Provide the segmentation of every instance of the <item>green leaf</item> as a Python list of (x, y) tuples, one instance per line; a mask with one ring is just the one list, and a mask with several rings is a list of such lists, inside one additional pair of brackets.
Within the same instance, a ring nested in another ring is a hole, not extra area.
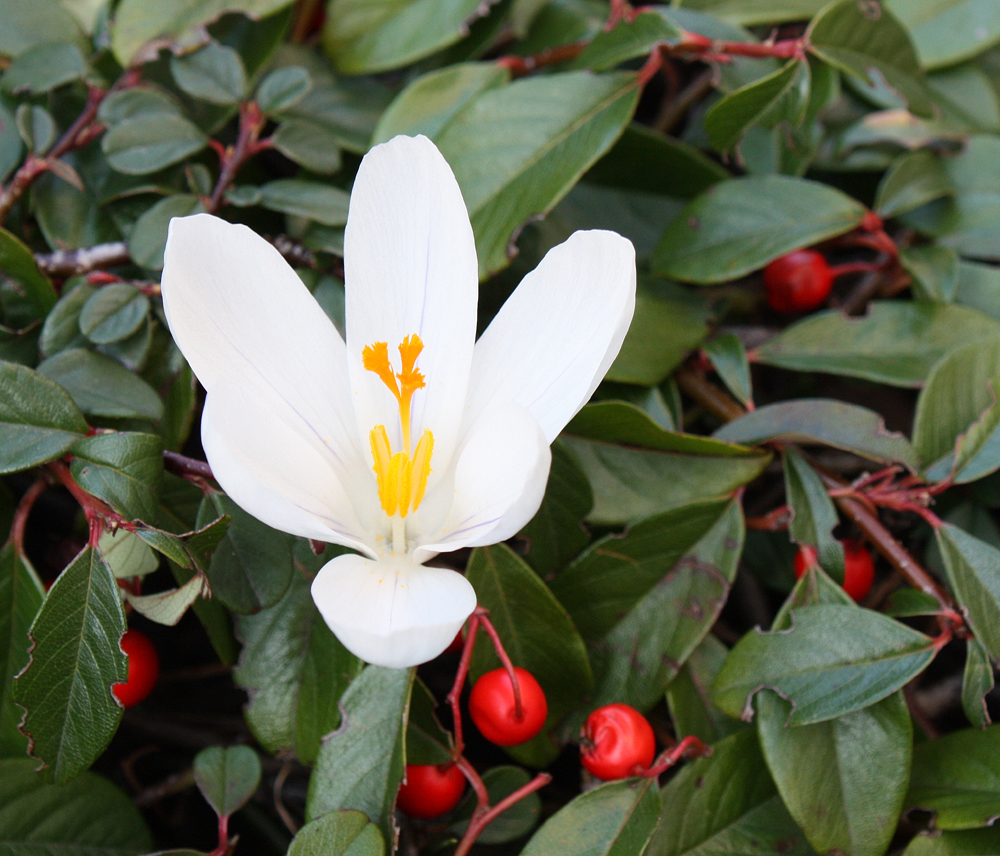
[(786, 807), (807, 835), (811, 844), (821, 853), (839, 851), (857, 856), (883, 856), (893, 836), (906, 792), (910, 763), (913, 726), (901, 691), (872, 706), (831, 721), (795, 727), (787, 726), (790, 704), (768, 691), (755, 696), (757, 731), (765, 759)]
[(175, 96), (162, 89), (149, 85), (140, 85), (126, 89), (110, 92), (101, 103), (98, 110), (98, 117), (103, 124), (113, 126), (144, 115), (155, 115), (159, 114), (180, 115), (183, 111)]
[(1000, 425), (1000, 336), (992, 336), (957, 348), (947, 354), (934, 366), (918, 399), (913, 431), (914, 443), (929, 477), (936, 480), (946, 478), (954, 472), (956, 482), (974, 481), (1000, 467), (996, 452), (1000, 436), (995, 436)]
[(56, 127), (55, 121), (47, 110), (36, 105), (23, 104), (18, 107), (15, 115), (15, 119), (19, 133), (30, 152), (40, 155), (44, 154), (55, 140)]
[(304, 217), (329, 226), (341, 226), (346, 223), (349, 200), (349, 194), (342, 190), (325, 184), (299, 179), (278, 179), (260, 186), (260, 204), (269, 209), (291, 215)]
[(728, 654), (728, 649), (716, 637), (708, 634), (690, 654), (678, 673), (665, 690), (671, 719), (677, 734), (696, 736), (708, 745), (747, 727), (744, 723), (725, 716), (710, 702), (711, 687)]
[(977, 638), (986, 648), (994, 659), (1000, 658), (1000, 550), (948, 522), (935, 529), (937, 543), (942, 555), (950, 584)]
[(0, 360), (0, 473), (7, 473), (30, 468), (61, 456), (88, 431), (87, 423), (72, 399), (61, 387), (42, 375), (26, 367)]
[[(648, 423), (665, 436), (663, 444), (675, 443), (675, 450), (653, 451), (567, 437), (565, 441), (585, 471), (594, 493), (594, 507), (588, 518), (589, 522), (613, 525), (637, 520), (693, 503), (725, 496), (760, 475), (770, 460), (770, 454), (747, 454), (742, 448), (726, 444), (710, 447), (711, 439), (665, 432), (645, 416)], [(689, 452), (684, 446), (694, 447)]]
[(83, 77), (86, 70), (84, 59), (78, 47), (74, 44), (66, 42), (51, 42), (37, 45), (17, 55), (3, 75), (3, 88), (8, 92), (19, 95), (45, 93), (60, 86)]
[(437, 703), (430, 691), (421, 680), (416, 678), (411, 696), (406, 735), (406, 758), (408, 764), (429, 765), (445, 764), (451, 761), (453, 743), (451, 735), (442, 728), (434, 711)]
[(790, 326), (756, 351), (757, 361), (783, 368), (851, 376), (902, 387), (916, 387), (922, 385), (936, 362), (951, 350), (967, 343), (1000, 333), (1000, 325), (994, 320), (974, 310), (962, 306), (917, 304), (906, 301), (873, 301), (864, 317), (847, 317), (834, 310), (816, 313)]
[(647, 10), (635, 15), (631, 20), (623, 19), (610, 31), (600, 31), (587, 45), (583, 51), (570, 65), (575, 68), (588, 68), (595, 71), (604, 71), (628, 60), (647, 55), (659, 45), (674, 45), (683, 38), (684, 31), (657, 10)]
[(276, 604), (288, 587), (293, 573), (292, 549), (294, 542), (293, 536), (275, 530), (250, 515), (224, 494), (212, 493), (204, 499), (198, 515), (198, 525), (201, 526), (222, 515), (230, 516), (232, 523), (213, 554), (207, 570), (214, 595), (233, 611), (241, 613), (251, 613)]
[(308, 823), (299, 830), (290, 845), (287, 856), (384, 856), (385, 850), (384, 840), (378, 828), (360, 811), (332, 811)]
[(341, 0), (330, 6), (322, 33), (323, 47), (339, 71), (346, 74), (362, 74), (403, 67), (446, 47), (461, 38), (470, 20), (477, 17), (478, 0), (420, 0), (402, 4), (396, 0)]
[(128, 237), (127, 244), (131, 258), (142, 267), (151, 270), (161, 270), (163, 266), (163, 258), (169, 222), (174, 217), (182, 217), (197, 213), (203, 213), (205, 209), (200, 198), (192, 194), (174, 194), (160, 200), (145, 210), (135, 223)]
[[(667, 228), (652, 260), (653, 271), (682, 281), (709, 284), (736, 279), (761, 267), (778, 256), (846, 232), (858, 225), (865, 213), (864, 206), (829, 185), (785, 176), (756, 176), (720, 182), (692, 201)], [(761, 199), (768, 199), (768, 206), (761, 207)]]
[(226, 748), (215, 746), (200, 751), (194, 759), (193, 770), (195, 781), (203, 797), (220, 817), (231, 815), (249, 801), (260, 784), (261, 774), (261, 764), (257, 753), (248, 746), (237, 745)]
[(879, 183), (874, 209), (880, 216), (886, 218), (905, 213), (933, 200), (953, 194), (953, 186), (939, 156), (930, 151), (923, 149), (903, 154), (896, 158)]
[(744, 346), (739, 338), (734, 333), (724, 333), (715, 336), (705, 344), (703, 348), (713, 367), (731, 393), (745, 406), (752, 401), (752, 388), (749, 364)]
[(825, 486), (817, 473), (799, 453), (790, 448), (783, 451), (786, 497), (793, 514), (789, 524), (789, 537), (800, 544), (816, 547), (820, 564), (839, 580), (843, 580), (844, 562), (844, 552), (842, 543), (834, 537), (832, 530), (840, 523), (835, 507)]
[(28, 758), (0, 760), (0, 826), (4, 831), (4, 851), (9, 854), (37, 854), (41, 856), (68, 856), (85, 853), (89, 856), (131, 856), (150, 851), (152, 839), (142, 817), (128, 796), (102, 777), (87, 771), (68, 784), (49, 784), (35, 772), (37, 763)]
[(363, 812), (377, 825), (388, 840), (395, 840), (393, 807), (405, 765), (405, 729), (414, 669), (396, 669), (368, 666), (353, 682), (341, 701), (343, 720), (340, 728), (323, 742), (310, 781), (306, 809), (307, 821), (336, 809), (355, 809)]
[(902, 856), (990, 856), (1000, 850), (1000, 828), (988, 828), (953, 832), (941, 832), (937, 830), (922, 833), (911, 840)]
[(716, 432), (715, 437), (728, 442), (751, 444), (775, 440), (812, 444), (817, 443), (843, 449), (876, 461), (890, 463), (900, 462), (915, 470), (918, 465), (917, 454), (903, 435), (885, 430), (883, 419), (878, 413), (863, 407), (829, 399), (798, 399), (765, 406), (732, 421)]
[(487, 90), (506, 85), (510, 80), (510, 70), (496, 63), (458, 63), (420, 75), (405, 87), (382, 114), (372, 136), (372, 146), (384, 142), (399, 134), (414, 136), (420, 133), (433, 138), (438, 136), (474, 99)]
[(434, 140), (453, 169), (468, 207), (477, 243), (481, 277), (498, 270), (508, 263), (507, 251), (511, 236), (529, 217), (546, 213), (565, 195), (587, 169), (610, 148), (632, 116), (638, 95), (634, 73), (594, 74), (584, 71), (524, 78), (508, 85), (486, 90), (468, 104)]
[(29, 628), (42, 604), (44, 594), (37, 577), (25, 558), (8, 542), (0, 551), (0, 663), (0, 758), (26, 756), (27, 739), (17, 730), (23, 710), (14, 703), (12, 693), (13, 679), (29, 661)]
[(90, 47), (68, 7), (56, 0), (3, 0), (0, 11), (6, 24), (0, 36), (0, 55), (15, 56), (36, 45), (46, 42), (69, 42)]
[(372, 77), (352, 79), (339, 79), (334, 82), (317, 83), (311, 91), (291, 109), (285, 112), (281, 118), (304, 119), (318, 124), (336, 136), (341, 147), (358, 154), (364, 154), (369, 148), (370, 137), (381, 114), (397, 92)]
[(705, 114), (704, 125), (711, 144), (717, 151), (723, 152), (733, 148), (751, 126), (771, 127), (783, 118), (783, 104), (790, 103), (793, 108), (788, 117), (792, 124), (798, 124), (808, 100), (809, 82), (809, 65), (805, 60), (791, 60), (784, 67), (773, 73), (731, 92), (713, 104)]
[(320, 174), (332, 174), (340, 169), (341, 159), (338, 136), (322, 125), (302, 119), (290, 119), (280, 124), (271, 137), (273, 147), (296, 163)]
[(907, 804), (935, 812), (935, 827), (946, 830), (962, 830), (992, 825), (1000, 813), (1000, 725), (993, 725), (983, 729), (966, 729), (920, 744), (915, 748)]
[(338, 704), (343, 693), (362, 669), (362, 663), (344, 648), (324, 623), (313, 603), (309, 590), (309, 582), (302, 574), (295, 574), (287, 592), (275, 605), (251, 615), (237, 615), (236, 629), (243, 646), (234, 675), (237, 684), (248, 692), (247, 721), (258, 742), (270, 753), (294, 749), (297, 758), (304, 763), (313, 763), (320, 749), (321, 738), (333, 731), (341, 722)]
[(118, 645), (125, 630), (125, 618), (115, 578), (96, 550), (88, 547), (82, 551), (55, 581), (29, 631), (33, 645), (29, 664), (14, 682), (14, 699), (26, 709), (22, 729), (31, 741), (31, 754), (49, 768), (56, 783), (65, 783), (86, 769), (101, 753), (115, 734), (123, 709), (112, 694), (112, 685), (127, 680), (127, 658)]
[(994, 14), (996, 10), (988, 0), (956, 0), (943, 4), (930, 0), (886, 0), (885, 5), (906, 26), (924, 68), (931, 69), (947, 66), (979, 54), (1000, 41), (1000, 23)]
[(300, 66), (289, 66), (276, 69), (265, 76), (257, 88), (254, 98), (259, 108), (266, 114), (276, 113), (291, 108), (301, 100), (312, 88), (312, 80), (307, 69)]
[(907, 272), (911, 275), (914, 294), (918, 300), (946, 303), (953, 303), (960, 274), (960, 261), (956, 252), (950, 248), (933, 245), (924, 245), (917, 247), (904, 247), (900, 250), (899, 261)]
[(703, 341), (708, 331), (706, 322), (710, 314), (709, 307), (695, 296), (664, 283), (649, 282), (642, 285), (637, 291), (634, 315), (621, 349), (606, 375), (607, 380), (653, 387), (661, 382), (677, 368), (689, 352)]
[(623, 535), (609, 535), (595, 542), (551, 582), (552, 592), (567, 610), (585, 640), (594, 641), (602, 638), (663, 578), (666, 571), (676, 565), (715, 524), (728, 508), (728, 501), (713, 501), (683, 506), (636, 523)]
[(71, 467), (72, 476), (85, 490), (101, 499), (126, 518), (150, 520), (155, 518), (163, 468), (163, 444), (159, 437), (152, 434), (132, 432), (114, 432), (87, 437), (75, 444), (71, 451), (74, 457)]
[(126, 338), (137, 330), (145, 321), (150, 308), (149, 298), (135, 287), (126, 283), (112, 283), (100, 289), (88, 299), (81, 309), (78, 322), (81, 332), (92, 342), (99, 344), (109, 344)]
[(200, 129), (182, 116), (169, 113), (144, 114), (114, 126), (105, 133), (101, 141), (102, 150), (113, 169), (126, 174), (141, 175), (152, 173), (186, 158), (204, 148), (207, 143), (207, 138)]
[(577, 796), (546, 821), (521, 852), (521, 856), (558, 856), (562, 854), (590, 854), (594, 856), (624, 856), (643, 853), (647, 843), (656, 826), (661, 810), (658, 788), (652, 779), (628, 779), (609, 783)]
[(562, 442), (556, 442), (552, 448), (552, 460), (545, 495), (538, 511), (529, 523), (518, 533), (518, 537), (526, 541), (525, 559), (543, 578), (561, 569), (588, 544), (590, 537), (582, 522), (592, 508), (593, 498), (587, 478), (572, 454)]
[(937, 651), (934, 641), (888, 617), (855, 607), (823, 604), (791, 610), (792, 622), (790, 629), (772, 632), (752, 630), (733, 648), (713, 688), (715, 703), (730, 716), (752, 717), (751, 701), (761, 689), (772, 689), (794, 705), (788, 720), (789, 725), (803, 725), (837, 718), (872, 705), (901, 687), (927, 666)]
[(115, 57), (122, 66), (142, 63), (156, 58), (160, 45), (149, 45), (146, 50), (141, 50), (149, 41), (162, 38), (173, 41), (195, 29), (214, 20), (228, 11), (238, 11), (252, 18), (266, 17), (290, 4), (291, 0), (208, 0), (180, 5), (172, 4), (151, 6), (144, 0), (123, 0), (117, 5), (111, 32), (111, 47)]
[(71, 395), (77, 406), (87, 415), (158, 420), (162, 415), (163, 405), (155, 391), (143, 380), (112, 359), (90, 351), (75, 348), (61, 351), (39, 365), (38, 373), (54, 381)]
[(150, 595), (136, 595), (123, 588), (124, 598), (135, 610), (150, 620), (166, 626), (175, 626), (191, 606), (200, 598), (212, 596), (206, 578), (201, 574), (195, 574), (187, 582), (176, 588)]
[(214, 104), (227, 106), (239, 103), (245, 97), (247, 86), (246, 72), (239, 54), (231, 48), (213, 41), (191, 53), (171, 57), (170, 64), (171, 72), (180, 89), (194, 98)]
[(984, 697), (995, 687), (993, 667), (987, 650), (976, 638), (967, 640), (967, 657), (963, 676), (962, 691), (962, 704), (964, 712), (971, 723), (981, 729), (985, 729), (991, 721)]
[(98, 290), (84, 281), (80, 281), (71, 287), (68, 283), (57, 303), (45, 319), (39, 340), (39, 350), (43, 357), (50, 356), (65, 348), (85, 345), (86, 341), (79, 329), (79, 316), (83, 306), (92, 295)]
[(591, 646), (597, 685), (588, 702), (589, 710), (607, 704), (624, 702), (643, 712), (650, 710), (662, 697), (668, 684), (677, 674), (681, 666), (709, 631), (722, 609), (735, 576), (744, 537), (744, 522), (739, 503), (733, 501), (715, 524), (685, 556), (658, 581), (650, 591), (629, 610), (607, 635)]
[[(533, 570), (506, 546), (501, 544), (475, 550), (468, 564), (467, 577), (475, 588), (479, 604), (490, 611), (490, 617), (513, 664), (532, 673), (545, 692), (548, 703), (548, 718), (541, 734), (526, 744), (508, 749), (509, 753), (518, 760), (536, 766), (544, 766), (552, 761), (558, 753), (558, 748), (548, 737), (549, 730), (593, 687), (593, 676), (584, 643), (565, 610)], [(487, 672), (502, 667), (490, 640), (484, 633), (478, 635), (469, 674), (474, 681)]]
[(755, 736), (751, 731), (730, 736), (714, 745), (712, 756), (688, 763), (662, 790), (663, 812), (647, 853), (659, 856), (714, 856), (718, 854), (739, 854), (743, 856), (813, 856), (813, 852), (783, 805), (769, 776)]
[(912, 113), (931, 118), (936, 114), (933, 101), (927, 89), (917, 56), (906, 29), (885, 7), (866, 7), (849, 0), (843, 0), (825, 7), (812, 21), (806, 33), (810, 51), (835, 67), (867, 84), (886, 86), (904, 99)]
[(955, 295), (956, 302), (974, 308), (996, 320), (1000, 320), (1000, 271), (993, 265), (978, 263), (960, 259), (959, 264), (959, 280)]
[(23, 287), (25, 297), (35, 308), (39, 317), (46, 316), (56, 303), (57, 296), (50, 280), (39, 269), (31, 251), (24, 243), (7, 230), (0, 228), (0, 268), (6, 276), (17, 281)]
[[(487, 825), (476, 839), (478, 845), (501, 844), (518, 839), (530, 832), (538, 822), (542, 807), (538, 792), (533, 792), (510, 807)], [(493, 767), (481, 775), (487, 789), (490, 804), (495, 805), (503, 799), (528, 784), (532, 777), (526, 770), (512, 766)], [(455, 810), (450, 830), (459, 835), (465, 832), (476, 805), (475, 795), (471, 791)]]

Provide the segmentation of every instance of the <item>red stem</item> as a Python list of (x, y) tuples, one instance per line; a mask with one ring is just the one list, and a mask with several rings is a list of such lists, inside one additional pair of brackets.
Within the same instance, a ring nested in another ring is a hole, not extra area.
[(478, 615), (475, 611), (469, 619), (465, 637), (463, 649), (453, 686), (446, 699), (452, 710), (453, 718), (454, 740), (453, 755), (457, 764), (461, 759), (464, 748), (463, 730), (460, 703), (461, 691), (468, 673), (476, 636), (480, 621)]
[(515, 708), (514, 716), (516, 721), (521, 721), (523, 717), (523, 710), (518, 679), (513, 665), (509, 658), (497, 633), (489, 618), (489, 611), (483, 607), (477, 607), (474, 613), (478, 617), (485, 631), (490, 637), (496, 652), (509, 676), (514, 694)]
[(218, 844), (216, 848), (210, 856), (225, 856), (229, 851), (229, 844), (228, 829), (229, 815), (218, 815)]
[(10, 536), (16, 555), (24, 555), (23, 540), (26, 523), (35, 502), (48, 485), (47, 480), (41, 475), (26, 491), (19, 502), (14, 514)]
[(134, 528), (130, 522), (115, 512), (103, 502), (86, 491), (75, 481), (66, 465), (60, 461), (52, 461), (47, 465), (50, 470), (68, 490), (81, 507), (84, 513), (90, 530), (89, 547), (96, 547), (100, 537), (104, 530), (106, 520), (128, 529)]
[(534, 779), (505, 798), (492, 807), (488, 806), (488, 796), (486, 801), (480, 800), (467, 829), (452, 856), (466, 856), (477, 838), (488, 825), (502, 813), (525, 797), (549, 783), (552, 777), (546, 773), (539, 773)]
[(260, 150), (270, 146), (270, 141), (259, 142), (259, 136), (268, 120), (255, 102), (244, 102), (239, 109), (239, 128), (236, 144), (224, 149), (217, 143), (212, 147), (220, 153), (221, 167), (219, 177), (210, 198), (202, 200), (207, 213), (216, 213), (223, 203), (225, 194), (245, 162)]
[(672, 748), (663, 752), (657, 760), (645, 771), (637, 774), (649, 778), (657, 777), (674, 765), (683, 757), (706, 757), (712, 754), (712, 748), (704, 744), (699, 738), (692, 736), (686, 736)]
[(748, 529), (759, 531), (781, 531), (787, 528), (789, 522), (791, 511), (787, 504), (779, 507), (764, 515), (757, 517), (747, 518), (745, 522)]
[(208, 463), (187, 457), (171, 451), (163, 451), (164, 469), (185, 478), (194, 477), (214, 480), (214, 476)]

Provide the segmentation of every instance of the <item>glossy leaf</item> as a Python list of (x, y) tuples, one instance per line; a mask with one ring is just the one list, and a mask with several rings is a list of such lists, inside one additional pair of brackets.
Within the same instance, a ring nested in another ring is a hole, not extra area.
[(666, 697), (671, 719), (678, 735), (699, 737), (707, 746), (737, 731), (747, 729), (747, 725), (724, 715), (710, 700), (712, 685), (728, 654), (728, 648), (714, 636), (709, 633), (690, 654), (678, 673), (667, 687)]
[(643, 11), (631, 18), (619, 22), (612, 30), (599, 32), (572, 64), (574, 68), (587, 68), (597, 71), (604, 71), (628, 60), (647, 55), (658, 45), (669, 45), (678, 43), (683, 38), (683, 31), (667, 17), (654, 9)]
[(995, 687), (995, 679), (989, 653), (977, 639), (968, 639), (967, 644), (967, 652), (962, 687), (962, 705), (966, 716), (973, 725), (984, 729), (992, 722), (984, 697)]
[(150, 620), (169, 627), (177, 625), (188, 609), (200, 598), (211, 597), (211, 591), (205, 577), (200, 574), (196, 574), (179, 587), (154, 594), (139, 595), (133, 594), (127, 590), (123, 590), (126, 601), (139, 613)]
[(266, 114), (276, 113), (291, 108), (307, 94), (312, 86), (312, 81), (307, 69), (300, 66), (290, 66), (272, 71), (263, 79), (257, 88), (254, 98), (259, 108)]
[(752, 400), (752, 389), (749, 364), (744, 346), (737, 336), (731, 333), (725, 333), (713, 337), (703, 347), (715, 370), (726, 386), (740, 402), (747, 406)]
[(757, 732), (766, 762), (785, 804), (818, 852), (840, 851), (861, 856), (883, 856), (893, 836), (907, 788), (913, 730), (909, 712), (900, 691), (870, 707), (827, 722), (795, 727), (785, 724), (791, 709), (788, 703), (766, 690), (755, 697)]
[(405, 727), (414, 670), (368, 666), (353, 682), (341, 701), (343, 720), (340, 728), (323, 742), (311, 776), (306, 808), (307, 821), (336, 809), (355, 809), (364, 812), (389, 840), (395, 839), (392, 811), (405, 764)]
[(626, 703), (643, 712), (648, 711), (661, 699), (667, 686), (693, 651), (709, 631), (722, 609), (735, 576), (744, 536), (743, 516), (738, 503), (732, 503), (716, 523), (681, 560), (662, 577), (648, 593), (631, 608), (607, 635), (591, 646), (597, 685), (587, 705), (590, 710), (605, 704)]
[(846, 317), (835, 311), (820, 312), (790, 326), (756, 351), (757, 361), (784, 368), (851, 376), (902, 387), (914, 387), (922, 385), (934, 364), (948, 352), (971, 341), (1000, 333), (1000, 324), (981, 313), (963, 306), (918, 304), (900, 301), (873, 301), (864, 317)]
[(85, 490), (103, 500), (110, 506), (128, 519), (154, 519), (163, 469), (163, 442), (157, 435), (134, 432), (113, 432), (84, 438), (73, 446), (72, 475)]
[(13, 679), (29, 661), (29, 629), (43, 601), (43, 591), (34, 570), (9, 542), (0, 551), (0, 639), (3, 643), (0, 647), (0, 758), (25, 757), (28, 740), (17, 730), (24, 710), (15, 704), (12, 695)]
[(304, 217), (326, 225), (337, 226), (346, 224), (349, 195), (340, 189), (316, 182), (297, 179), (277, 179), (260, 187), (260, 203), (263, 207), (290, 215)]
[(773, 632), (751, 631), (733, 648), (713, 688), (715, 702), (727, 715), (751, 718), (751, 703), (758, 690), (773, 689), (793, 704), (788, 724), (802, 725), (834, 719), (869, 706), (893, 693), (925, 668), (937, 652), (933, 640), (887, 617), (851, 606), (819, 605), (792, 610), (791, 629)]
[[(653, 271), (672, 278), (699, 284), (710, 284), (735, 279), (761, 267), (773, 259), (788, 252), (849, 231), (859, 223), (865, 210), (859, 203), (832, 187), (807, 180), (782, 176), (754, 176), (720, 182), (692, 201), (667, 228), (652, 259)], [(760, 199), (768, 199), (768, 206), (762, 210)]]
[(776, 852), (792, 856), (812, 856), (813, 852), (783, 805), (769, 776), (755, 734), (748, 732), (733, 735), (715, 744), (711, 757), (688, 762), (662, 790), (663, 812), (647, 853), (659, 856), (711, 856), (715, 854), (731, 853), (743, 856), (773, 856)]
[(991, 725), (984, 730), (968, 729), (952, 733), (917, 746), (914, 751), (913, 766), (906, 804), (935, 812), (935, 827), (952, 831), (993, 825), (1000, 811), (1000, 725)]
[(148, 297), (133, 286), (125, 283), (112, 283), (98, 291), (88, 299), (81, 309), (79, 317), (80, 330), (90, 341), (99, 344), (107, 344), (121, 340), (134, 333), (145, 320), (150, 308)]
[(31, 740), (31, 753), (50, 770), (57, 784), (67, 782), (83, 771), (100, 755), (114, 734), (123, 710), (112, 694), (112, 685), (126, 681), (127, 660), (118, 643), (127, 626), (114, 577), (95, 549), (85, 548), (55, 581), (29, 631), (33, 644), (30, 661), (14, 682), (14, 699), (27, 710), (22, 727)]
[(658, 789), (652, 779), (628, 779), (602, 785), (577, 797), (546, 821), (521, 852), (521, 856), (555, 856), (568, 853), (591, 854), (595, 856), (612, 856), (642, 853), (654, 830), (661, 810)]
[(175, 114), (164, 113), (160, 114), (145, 114), (114, 126), (103, 135), (101, 145), (108, 162), (114, 169), (122, 173), (140, 175), (151, 173), (182, 160), (204, 148), (207, 143), (205, 135), (187, 119)]
[(995, 828), (969, 830), (965, 831), (922, 833), (911, 840), (902, 856), (990, 856), (1000, 850), (1000, 829)]
[(231, 48), (213, 41), (192, 53), (171, 57), (170, 64), (171, 72), (179, 87), (189, 95), (197, 99), (220, 105), (235, 105), (244, 97), (247, 86), (246, 72), (239, 54)]
[(0, 228), (0, 269), (9, 277), (17, 281), (22, 286), (26, 298), (34, 307), (40, 317), (46, 315), (56, 304), (56, 294), (51, 282), (39, 269), (31, 250), (14, 235), (5, 229)]
[(590, 642), (604, 637), (663, 577), (715, 524), (727, 509), (728, 502), (716, 501), (683, 506), (636, 523), (623, 535), (610, 535), (598, 540), (557, 576), (551, 585), (553, 593), (569, 613), (584, 639)]
[(900, 262), (912, 278), (914, 293), (918, 300), (946, 303), (953, 303), (960, 274), (960, 261), (956, 252), (950, 248), (933, 245), (903, 248), (900, 252)]
[(49, 784), (35, 772), (37, 763), (28, 758), (0, 760), (0, 826), (4, 831), (4, 848), (8, 854), (37, 854), (41, 856), (67, 856), (84, 853), (94, 856), (131, 856), (150, 851), (152, 839), (144, 821), (128, 796), (102, 777), (87, 771), (68, 784)]
[(1000, 40), (1000, 24), (993, 13), (994, 9), (988, 0), (962, 0), (942, 5), (929, 0), (887, 0), (886, 5), (907, 28), (924, 68), (931, 69), (949, 65), (982, 52)]
[(87, 423), (69, 395), (57, 384), (31, 369), (11, 363), (0, 361), (0, 474), (29, 468), (61, 456), (88, 431)]
[(913, 469), (917, 469), (918, 459), (913, 449), (903, 435), (886, 430), (881, 416), (872, 410), (858, 406), (828, 399), (807, 399), (803, 398), (764, 406), (729, 423), (715, 433), (714, 437), (729, 442), (750, 444), (776, 440), (804, 443), (817, 443), (847, 450), (876, 461), (888, 463), (901, 462)]
[[(593, 687), (593, 676), (584, 643), (565, 610), (533, 570), (504, 544), (476, 549), (469, 563), (466, 576), (475, 588), (479, 604), (490, 611), (490, 618), (513, 664), (529, 671), (538, 681), (545, 693), (548, 704), (548, 718), (541, 734), (528, 743), (508, 749), (509, 753), (518, 760), (538, 767), (551, 763), (559, 749), (548, 737), (548, 732)], [(483, 631), (478, 636), (469, 675), (474, 682), (486, 672), (502, 667), (489, 639)]]
[(251, 747), (238, 745), (226, 748), (215, 746), (200, 751), (193, 761), (193, 772), (195, 781), (201, 794), (219, 816), (229, 816), (249, 801), (260, 784), (261, 766), (257, 753)]
[(789, 537), (802, 545), (816, 547), (820, 564), (838, 580), (843, 580), (844, 560), (843, 544), (833, 536), (833, 529), (839, 522), (837, 511), (821, 478), (799, 453), (788, 447), (783, 452), (786, 498), (793, 515), (789, 523)]
[(38, 373), (54, 381), (71, 395), (79, 409), (88, 415), (156, 420), (162, 415), (163, 406), (155, 391), (143, 380), (116, 361), (95, 352), (75, 348), (62, 351), (39, 364)]
[(288, 856), (384, 856), (385, 850), (384, 840), (378, 829), (362, 812), (349, 810), (328, 812), (303, 826), (296, 834), (288, 850)]
[(341, 165), (341, 157), (338, 137), (321, 124), (301, 119), (290, 119), (280, 124), (271, 137), (273, 147), (296, 163), (320, 174), (330, 174), (338, 171)]
[(994, 659), (1000, 657), (1000, 550), (954, 525), (946, 522), (935, 530), (937, 544), (941, 552), (951, 586), (977, 637)]
[(900, 155), (892, 164), (883, 177), (879, 185), (874, 208), (880, 216), (887, 218), (904, 213), (953, 192), (953, 186), (939, 157), (926, 149)]
[(84, 59), (77, 45), (67, 42), (50, 42), (37, 45), (17, 55), (3, 75), (3, 89), (14, 94), (33, 94), (44, 93), (75, 80), (82, 78), (85, 72)]
[(142, 267), (152, 270), (160, 270), (163, 266), (163, 255), (167, 237), (167, 231), (170, 219), (204, 212), (204, 207), (201, 200), (193, 194), (176, 194), (165, 197), (145, 210), (135, 223), (128, 237), (129, 252), (133, 260)]

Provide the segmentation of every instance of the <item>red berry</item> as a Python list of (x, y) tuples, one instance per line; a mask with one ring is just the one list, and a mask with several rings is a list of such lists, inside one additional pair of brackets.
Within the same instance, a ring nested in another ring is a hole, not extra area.
[(460, 654), (463, 650), (465, 641), (464, 636), (464, 628), (461, 628), (443, 653), (448, 654)]
[(489, 741), (501, 746), (514, 746), (528, 741), (540, 732), (546, 720), (548, 711), (545, 694), (532, 674), (516, 666), (514, 670), (518, 680), (522, 707), (521, 718), (516, 717), (515, 700), (512, 683), (506, 669), (502, 668), (484, 674), (475, 684), (470, 695), (468, 705), (470, 715), (479, 730)]
[[(844, 591), (857, 602), (863, 599), (872, 587), (874, 576), (874, 560), (866, 546), (860, 541), (842, 540), (845, 556), (845, 572), (843, 586)], [(801, 578), (809, 566), (817, 563), (817, 551), (813, 546), (801, 545), (794, 559), (794, 569), (796, 578)]]
[(458, 766), (450, 763), (441, 765), (406, 765), (405, 782), (401, 785), (397, 797), (397, 806), (410, 817), (422, 819), (435, 818), (452, 810), (460, 800), (465, 790), (466, 780)]
[(631, 706), (624, 704), (613, 704), (599, 708), (591, 713), (583, 726), (581, 745), (581, 760), (584, 767), (594, 776), (602, 780), (612, 780), (638, 774), (649, 767), (655, 757), (655, 738), (652, 728), (644, 716)]
[(770, 307), (780, 313), (791, 313), (811, 311), (824, 303), (829, 295), (833, 282), (832, 272), (823, 255), (813, 249), (801, 249), (776, 258), (765, 267), (763, 275)]
[(139, 631), (129, 628), (121, 638), (120, 647), (128, 657), (128, 676), (126, 682), (112, 686), (113, 692), (125, 708), (129, 708), (144, 700), (151, 692), (156, 683), (159, 673), (159, 659), (155, 648), (148, 638)]

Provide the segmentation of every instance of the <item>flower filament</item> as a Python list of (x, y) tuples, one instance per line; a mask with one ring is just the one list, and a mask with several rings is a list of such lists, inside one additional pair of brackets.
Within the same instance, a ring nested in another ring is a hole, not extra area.
[(401, 360), (401, 371), (395, 372), (389, 360), (387, 342), (376, 342), (363, 348), (362, 355), (364, 369), (376, 373), (396, 399), (399, 407), (402, 449), (393, 453), (385, 425), (376, 425), (369, 434), (380, 502), (385, 514), (394, 520), (394, 552), (401, 549), (402, 523), (410, 512), (418, 508), (423, 498), (431, 469), (430, 464), (433, 448), (433, 435), (429, 429), (425, 429), (414, 449), (411, 444), (411, 402), (414, 391), (425, 387), (424, 375), (414, 365), (423, 348), (422, 340), (416, 334), (405, 337), (398, 347)]

